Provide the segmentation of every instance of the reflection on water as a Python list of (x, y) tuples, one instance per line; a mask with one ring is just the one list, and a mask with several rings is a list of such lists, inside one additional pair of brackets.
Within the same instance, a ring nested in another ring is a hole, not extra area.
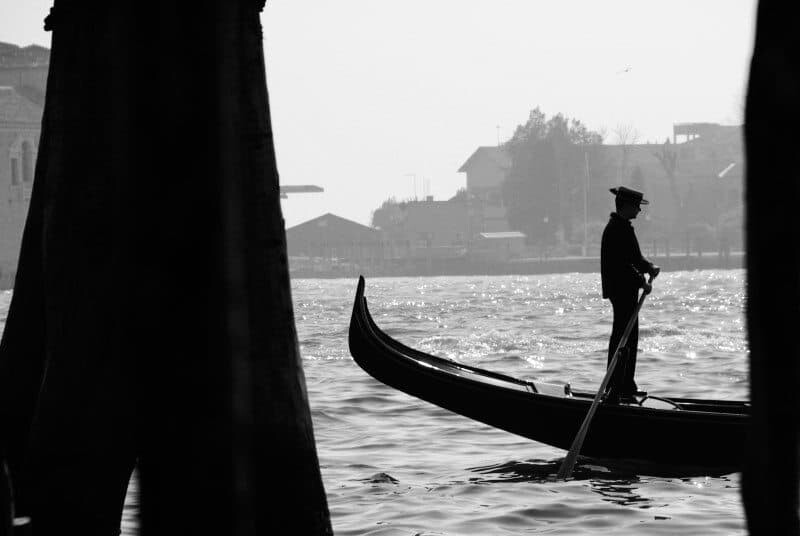
[[(599, 495), (601, 499), (618, 505), (645, 508), (652, 506), (652, 500), (636, 493), (638, 485), (641, 481), (640, 477), (635, 474), (621, 474), (600, 465), (595, 465), (590, 462), (584, 462), (575, 466), (571, 480), (589, 482), (591, 491)], [(560, 482), (556, 476), (563, 460), (559, 459), (554, 461), (534, 460), (519, 462), (514, 461), (494, 465), (471, 468), (470, 470), (486, 475), (479, 480), (485, 482), (533, 482), (543, 484)]]
[[(477, 480), (488, 483), (495, 482), (543, 482), (554, 481), (561, 464), (561, 460), (548, 461), (542, 460), (530, 460), (526, 461), (511, 461), (492, 465), (473, 467), (466, 469), (486, 476)], [(576, 465), (573, 480), (580, 480), (584, 471), (582, 466)]]
[[(636, 493), (640, 480), (637, 476), (633, 476), (626, 479), (613, 480), (597, 479), (590, 479), (591, 489), (606, 501), (623, 506), (633, 506), (639, 508), (649, 508), (655, 505), (651, 499), (642, 496)], [(665, 506), (664, 503), (659, 506)]]
[[(657, 482), (670, 482), (673, 478), (695, 489), (699, 481), (707, 485), (713, 476), (705, 475), (701, 469), (645, 465), (635, 465), (630, 462), (604, 461), (582, 457), (574, 469), (571, 481), (585, 482), (589, 484), (589, 489), (604, 501), (622, 506), (640, 508), (664, 507), (668, 505), (664, 497), (653, 496), (649, 497), (639, 493), (640, 489), (646, 488)], [(512, 461), (489, 465), (468, 468), (467, 470), (482, 476), (469, 478), (469, 482), (489, 484), (525, 482), (546, 485), (558, 485), (564, 482), (555, 477), (564, 459), (538, 460)], [(733, 482), (727, 475), (714, 475), (714, 479), (730, 487)], [(640, 476), (647, 473), (658, 474), (658, 476)]]

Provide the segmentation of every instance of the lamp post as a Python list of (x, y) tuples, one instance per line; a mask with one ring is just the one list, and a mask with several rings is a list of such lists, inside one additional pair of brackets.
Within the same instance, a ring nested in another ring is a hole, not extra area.
[(545, 259), (547, 258), (547, 250), (548, 246), (547, 242), (548, 240), (548, 236), (549, 228), (548, 230), (549, 219), (549, 215), (545, 215), (543, 218), (543, 238), (541, 242), (542, 246), (540, 253), (540, 258)]
[(585, 172), (586, 178), (584, 190), (584, 235), (582, 256), (586, 257), (588, 250), (588, 194), (590, 177), (589, 173), (588, 152), (584, 150), (585, 168)]

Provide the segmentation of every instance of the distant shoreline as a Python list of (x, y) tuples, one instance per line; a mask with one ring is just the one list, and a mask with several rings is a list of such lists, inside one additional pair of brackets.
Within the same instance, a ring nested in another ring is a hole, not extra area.
[[(567, 273), (600, 273), (600, 257), (577, 257), (562, 257), (519, 259), (505, 262), (487, 261), (468, 261), (461, 259), (425, 259), (400, 265), (368, 266), (355, 266), (347, 265), (328, 270), (290, 270), (290, 278), (295, 279), (327, 279), (357, 277), (362, 274), (374, 277), (420, 277), (437, 276), (532, 275)], [(745, 253), (738, 250), (725, 257), (715, 253), (647, 257), (665, 272), (710, 269), (744, 269)]]
[[(367, 266), (347, 265), (331, 270), (292, 270), (290, 257), (290, 279), (323, 279), (352, 278), (361, 275), (372, 277), (409, 277), (464, 276), (524, 275), (536, 275), (566, 273), (600, 273), (600, 257), (576, 257), (560, 257), (520, 259), (505, 262), (487, 261), (469, 261), (462, 259), (439, 259), (423, 260), (399, 265), (371, 267)], [(730, 253), (727, 259), (715, 253), (695, 254), (688, 256), (684, 254), (665, 256), (647, 257), (665, 272), (673, 271), (713, 269), (744, 269), (745, 253), (740, 251)], [(13, 280), (7, 277), (0, 279), (0, 291), (13, 290)]]

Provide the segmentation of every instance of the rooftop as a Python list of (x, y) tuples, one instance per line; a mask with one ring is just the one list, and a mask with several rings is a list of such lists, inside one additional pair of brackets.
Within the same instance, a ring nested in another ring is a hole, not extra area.
[(0, 123), (9, 122), (38, 124), (41, 122), (43, 109), (40, 105), (30, 100), (19, 93), (15, 88), (7, 86), (0, 86)]
[(506, 169), (511, 167), (512, 163), (511, 158), (507, 151), (503, 147), (497, 146), (479, 146), (474, 152), (458, 170), (458, 172), (467, 172), (467, 169), (473, 165), (478, 159), (488, 159), (492, 161), (502, 168)]
[(40, 67), (49, 65), (50, 51), (48, 48), (34, 44), (23, 47), (8, 43), (0, 42), (0, 68)]
[(376, 233), (377, 229), (363, 225), (359, 223), (336, 215), (331, 213), (325, 213), (325, 214), (298, 224), (288, 229), (287, 232), (296, 231), (300, 229), (309, 228), (316, 229), (337, 226), (341, 227), (344, 226), (354, 230), (370, 233)]

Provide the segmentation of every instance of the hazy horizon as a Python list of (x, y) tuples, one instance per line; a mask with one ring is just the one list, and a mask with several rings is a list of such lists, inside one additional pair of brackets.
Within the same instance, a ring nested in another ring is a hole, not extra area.
[[(426, 193), (445, 200), (465, 185), (465, 176), (456, 171), (477, 147), (504, 141), (537, 105), (549, 116), (560, 113), (580, 120), (592, 130), (606, 130), (607, 142), (614, 142), (617, 125), (631, 125), (639, 133), (638, 142), (663, 142), (677, 122), (741, 123), (754, 28), (755, 2), (714, 0), (698, 3), (682, 0), (668, 5), (622, 1), (594, 2), (574, 0), (547, 5), (515, 0), (496, 3), (461, 0), (386, 2), (356, 0), (337, 3), (270, 0), (262, 13), (270, 100), (281, 184), (316, 184), (326, 189), (324, 193), (292, 195), (282, 203), (287, 228), (328, 212), (368, 225), (371, 212), (388, 196), (403, 199)], [(23, 46), (34, 43), (50, 47), (50, 37), (41, 24), (52, 3), (39, 0), (6, 0), (0, 18), (0, 40)]]

